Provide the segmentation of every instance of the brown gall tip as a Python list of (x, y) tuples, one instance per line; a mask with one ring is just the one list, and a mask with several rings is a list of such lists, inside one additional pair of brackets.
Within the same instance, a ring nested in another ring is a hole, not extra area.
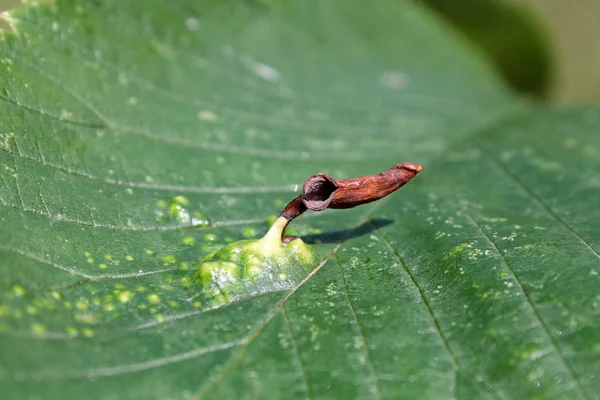
[(328, 207), (332, 200), (335, 192), (338, 188), (336, 181), (330, 176), (324, 173), (319, 173), (321, 174), (314, 175), (308, 178), (303, 185), (302, 195), (302, 200), (307, 208), (313, 211), (320, 211)]
[(302, 193), (291, 201), (279, 215), (288, 221), (282, 232), (282, 241), (285, 245), (295, 238), (285, 236), (285, 229), (292, 220), (307, 210), (320, 211), (327, 208), (336, 209), (344, 209), (351, 208), (378, 200), (392, 193), (401, 187), (423, 170), (421, 165), (409, 162), (402, 162), (379, 174), (336, 180), (326, 173), (322, 173), (311, 176), (303, 183)]
[(396, 168), (402, 168), (417, 173), (421, 172), (424, 168), (420, 165), (415, 163), (408, 162), (404, 162), (399, 164), (398, 165), (397, 163)]

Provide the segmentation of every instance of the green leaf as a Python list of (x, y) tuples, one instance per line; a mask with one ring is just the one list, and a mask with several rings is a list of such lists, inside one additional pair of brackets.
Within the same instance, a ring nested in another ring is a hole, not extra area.
[[(89, 399), (394, 398), (537, 398), (592, 399), (600, 390), (597, 375), (600, 365), (599, 271), (600, 109), (593, 108), (562, 110), (524, 104), (514, 97), (467, 43), (425, 11), (409, 2), (348, 0), (247, 2), (65, 1), (30, 5), (9, 15), (13, 30), (0, 46), (0, 336), (0, 381), (6, 398)], [(209, 303), (194, 276), (204, 258), (229, 242), (260, 237), (306, 177), (321, 171), (340, 178), (379, 172), (400, 161), (419, 162), (426, 169), (397, 193), (381, 201), (353, 209), (303, 215), (291, 225), (322, 261), (313, 271), (297, 275), (287, 288), (251, 293), (219, 306)]]

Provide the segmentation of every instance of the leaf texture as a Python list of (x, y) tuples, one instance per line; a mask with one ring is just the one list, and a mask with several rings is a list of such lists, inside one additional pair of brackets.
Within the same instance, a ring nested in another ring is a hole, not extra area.
[[(562, 110), (521, 104), (455, 32), (413, 3), (388, 0), (365, 1), (233, 1), (59, 1), (33, 4), (8, 16), (13, 29), (0, 45), (0, 381), (7, 398), (174, 399), (322, 399), (326, 398), (395, 399), (545, 398), (594, 399), (599, 391), (599, 226), (600, 109), (588, 108)], [(323, 260), (311, 273), (282, 290), (253, 293), (228, 304), (210, 304), (191, 277), (203, 257), (229, 242), (264, 235), (267, 217), (278, 213), (308, 176), (323, 171), (340, 178), (379, 172), (402, 160), (422, 163), (426, 170), (401, 191), (379, 202), (351, 210), (306, 214), (291, 225)]]

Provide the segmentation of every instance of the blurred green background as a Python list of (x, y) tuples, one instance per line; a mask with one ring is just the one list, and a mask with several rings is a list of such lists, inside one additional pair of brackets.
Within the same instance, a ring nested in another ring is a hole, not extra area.
[(556, 72), (553, 82), (552, 97), (564, 102), (582, 102), (599, 101), (600, 94), (600, 1), (596, 0), (512, 0), (512, 2), (523, 4), (532, 8), (549, 28), (556, 66)]
[[(542, 95), (561, 103), (587, 103), (600, 101), (600, 0), (420, 0), (430, 6), (444, 18), (448, 19), (483, 49), (515, 87), (534, 96)], [(20, 0), (0, 0), (0, 10), (7, 10), (22, 5)], [(6, 29), (6, 25), (2, 20), (1, 27)], [(523, 63), (527, 63), (529, 67), (523, 67)], [(527, 40), (519, 39), (528, 36)]]

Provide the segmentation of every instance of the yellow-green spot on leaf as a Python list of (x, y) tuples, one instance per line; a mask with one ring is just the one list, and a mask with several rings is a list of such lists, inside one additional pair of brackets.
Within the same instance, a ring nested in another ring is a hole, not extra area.
[(75, 302), (75, 305), (77, 309), (84, 311), (88, 309), (88, 305), (85, 301), (80, 299)]
[(134, 259), (134, 257), (130, 255), (126, 255), (125, 258), (127, 261), (133, 261)]
[(77, 313), (74, 317), (76, 321), (87, 324), (96, 324), (98, 321), (95, 315), (91, 313), (85, 313), (81, 314)]
[(163, 315), (159, 314), (158, 313), (155, 317), (156, 322), (159, 323), (163, 323), (165, 321), (165, 317)]
[(247, 227), (242, 230), (242, 235), (246, 238), (252, 238), (256, 236), (257, 234), (257, 232), (255, 228), (253, 227)]
[(125, 289), (125, 285), (121, 284), (122, 283), (118, 283), (113, 286), (117, 289)]
[(136, 290), (141, 293), (148, 291), (146, 290), (148, 289), (144, 286), (141, 285), (136, 288)]
[(202, 304), (200, 301), (195, 301), (192, 303), (193, 307), (198, 308), (200, 308)]
[(8, 314), (8, 310), (5, 306), (1, 305), (0, 306), (0, 317), (3, 317), (7, 315)]
[(87, 262), (91, 264), (93, 264), (95, 260), (93, 258), (89, 257), (88, 259), (87, 257)]
[(210, 233), (208, 233), (204, 235), (203, 238), (205, 241), (212, 242), (216, 241), (218, 238), (216, 234)]
[(133, 298), (134, 294), (133, 292), (129, 291), (121, 291), (117, 296), (118, 298), (121, 303), (128, 303)]
[(105, 254), (104, 257), (106, 260), (110, 261), (112, 260), (112, 256), (109, 254)]
[(194, 237), (190, 236), (186, 236), (181, 239), (181, 243), (185, 245), (191, 246), (195, 244), (196, 240)]
[(58, 292), (57, 291), (53, 291), (52, 290), (51, 295), (55, 300), (60, 300), (62, 299), (62, 295)]
[(497, 275), (500, 279), (505, 279), (510, 277), (511, 276), (509, 272), (505, 270), (501, 270)]
[(168, 204), (167, 203), (165, 200), (159, 200), (158, 202), (157, 200), (156, 206), (159, 208), (166, 208)]
[(190, 264), (189, 263), (184, 261), (185, 262), (181, 262), (180, 265), (179, 270), (181, 271), (185, 271), (189, 270), (190, 266)]
[(82, 334), (86, 337), (93, 337), (95, 334), (93, 330), (89, 328), (82, 328)]
[(450, 252), (449, 255), (451, 256), (455, 256), (462, 252), (463, 250), (469, 246), (469, 243), (464, 242), (459, 245), (455, 247), (455, 249)]
[(160, 297), (156, 294), (150, 294), (147, 296), (147, 300), (152, 304), (158, 304), (160, 301)]
[(30, 315), (36, 315), (38, 313), (38, 309), (32, 305), (28, 305), (26, 308), (26, 312)]
[(32, 325), (32, 330), (34, 334), (38, 335), (42, 335), (46, 333), (47, 331), (46, 327), (44, 325), (37, 323)]
[(85, 257), (90, 257), (91, 255), (91, 253), (86, 251), (83, 253)]
[(175, 217), (178, 222), (183, 223), (188, 223), (190, 219), (188, 211), (183, 207), (179, 205), (173, 204), (169, 206), (169, 210), (173, 217)]
[(147, 304), (143, 303), (139, 304), (138, 308), (141, 309), (145, 309), (147, 308)]
[(192, 221), (194, 226), (203, 227), (209, 226), (210, 222), (206, 216), (201, 212), (200, 211), (196, 211), (193, 215), (193, 219)]
[(72, 307), (72, 306), (71, 302), (67, 301), (64, 301), (63, 304), (67, 309), (71, 309)]
[(112, 303), (106, 303), (108, 304), (104, 304), (103, 308), (104, 310), (109, 312), (115, 310), (115, 305)]
[(107, 268), (107, 264), (103, 263), (100, 263), (99, 266), (100, 269), (105, 269)]
[(26, 292), (25, 288), (23, 286), (15, 284), (15, 285), (12, 286), (12, 290), (15, 296), (20, 297), (24, 296)]
[(70, 326), (66, 328), (65, 331), (69, 337), (74, 337), (78, 336), (79, 332), (77, 328), (75, 327)]
[[(157, 206), (162, 209), (166, 207), (173, 218), (174, 217), (179, 223), (187, 223), (191, 222), (190, 212), (186, 207), (190, 204), (189, 200), (183, 196), (175, 196), (170, 200), (168, 204), (165, 202), (163, 207), (163, 203), (157, 203)], [(157, 211), (156, 213), (159, 218), (162, 219), (167, 216), (164, 211)]]
[(145, 253), (148, 255), (153, 255), (154, 253), (154, 251), (150, 250), (145, 250)]
[(190, 287), (192, 284), (192, 279), (188, 276), (183, 276), (181, 279), (181, 283), (183, 287)]
[(169, 300), (168, 302), (169, 306), (173, 307), (174, 308), (179, 308), (180, 306), (180, 305), (177, 301), (173, 300)]
[(52, 309), (53, 307), (53, 305), (49, 298), (38, 298), (33, 301), (33, 305), (40, 309)]
[(204, 294), (214, 304), (221, 304), (242, 297), (247, 294), (253, 294), (288, 289), (305, 278), (318, 262), (317, 258), (310, 248), (300, 239), (296, 239), (284, 245), (281, 240), (281, 234), (288, 221), (284, 217), (279, 217), (263, 238), (256, 240), (244, 240), (232, 243), (222, 248), (203, 261), (195, 274), (196, 281), (202, 285)]
[(171, 265), (176, 263), (177, 261), (177, 260), (174, 256), (170, 255), (165, 255), (167, 256), (162, 256), (161, 259), (164, 263), (166, 265)]
[(190, 204), (189, 199), (188, 199), (184, 196), (176, 196), (172, 198), (171, 202), (172, 204), (176, 204), (182, 206), (187, 206)]

